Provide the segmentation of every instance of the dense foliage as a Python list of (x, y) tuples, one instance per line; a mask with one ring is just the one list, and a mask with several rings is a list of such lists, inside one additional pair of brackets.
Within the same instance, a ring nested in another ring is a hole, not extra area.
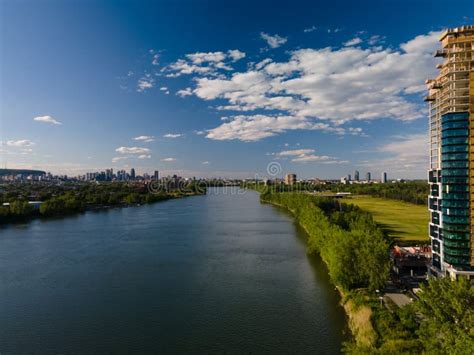
[(427, 197), (429, 193), (429, 184), (425, 181), (413, 181), (409, 182), (401, 182), (381, 184), (345, 184), (347, 185), (340, 184), (328, 185), (328, 190), (335, 192), (349, 192), (357, 194), (371, 195), (371, 196), (394, 199), (421, 205), (427, 204)]
[(418, 334), (421, 341), (427, 353), (440, 354), (474, 354), (474, 282), (461, 277), (457, 281), (453, 282), (449, 278), (432, 280), (427, 287), (423, 287), (418, 300), (415, 305), (417, 310), (421, 315), (421, 322)]
[(390, 264), (388, 254), (388, 245), (381, 230), (377, 227), (370, 214), (363, 211), (356, 206), (344, 204), (332, 199), (319, 198), (308, 194), (290, 193), (266, 193), (261, 195), (261, 200), (288, 208), (294, 214), (298, 221), (306, 230), (309, 236), (308, 243), (309, 252), (317, 251), (328, 266), (329, 272), (334, 283), (347, 290), (359, 287), (366, 287), (371, 291), (381, 288), (387, 278)]
[(429, 193), (429, 184), (425, 181), (412, 181), (408, 182), (399, 182), (380, 184), (381, 183), (367, 184), (345, 184), (335, 183), (317, 184), (309, 182), (301, 182), (291, 185), (287, 185), (283, 183), (274, 183), (270, 184), (256, 183), (249, 182), (245, 183), (245, 187), (253, 188), (263, 193), (268, 192), (327, 192), (331, 193), (342, 192), (350, 192), (354, 194), (360, 194), (392, 199), (398, 200), (421, 205), (427, 204), (427, 197)]
[(349, 293), (345, 296), (353, 301), (358, 301), (360, 306), (370, 306), (372, 313), (371, 320), (375, 333), (375, 341), (370, 345), (362, 345), (355, 342), (349, 342), (345, 344), (345, 352), (359, 354), (474, 354), (474, 282), (461, 276), (455, 282), (448, 277), (435, 279), (431, 279), (427, 285), (422, 287), (422, 291), (418, 293), (413, 303), (400, 308), (386, 299), (383, 307), (376, 297), (365, 295), (359, 290)]
[[(191, 182), (184, 185), (163, 187), (159, 186), (150, 187), (142, 183), (130, 183), (114, 182), (97, 184), (93, 183), (71, 183), (60, 185), (55, 185), (43, 183), (24, 183), (3, 185), (0, 195), (0, 203), (9, 202), (11, 206), (0, 206), (0, 223), (6, 223), (38, 216), (55, 216), (81, 212), (87, 209), (102, 208), (117, 206), (132, 205), (150, 203), (191, 194), (205, 193), (205, 188)], [(34, 208), (27, 202), (33, 200), (43, 202), (38, 210)]]

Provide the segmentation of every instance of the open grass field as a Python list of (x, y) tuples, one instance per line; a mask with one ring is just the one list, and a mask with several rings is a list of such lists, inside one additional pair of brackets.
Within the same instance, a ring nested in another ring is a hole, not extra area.
[(426, 242), (429, 240), (428, 235), (428, 229), (429, 213), (427, 207), (422, 205), (417, 205), (395, 200), (366, 196), (353, 196), (342, 199), (342, 201), (349, 204), (351, 203), (357, 205), (364, 210), (371, 212), (375, 220), (389, 235), (392, 238), (403, 244), (409, 242)]

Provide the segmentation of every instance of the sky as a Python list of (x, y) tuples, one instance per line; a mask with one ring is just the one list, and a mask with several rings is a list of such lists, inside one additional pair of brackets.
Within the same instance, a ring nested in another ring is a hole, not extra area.
[(438, 46), (438, 37), (443, 29), (474, 23), (474, 1), (468, 1), (417, 1), (172, 1), (81, 1), (63, 0), (19, 1), (0, 1), (0, 163), (2, 168), (35, 168), (58, 174), (74, 175), (111, 168), (117, 170), (134, 168), (140, 173), (159, 170), (162, 175), (173, 174), (189, 177), (279, 177), (292, 171), (302, 178), (338, 178), (358, 170), (363, 177), (368, 170), (376, 178), (385, 170), (390, 178), (425, 178), (428, 165), (427, 104), (422, 100), (426, 92), (424, 80), (435, 77), (438, 60), (431, 55)]

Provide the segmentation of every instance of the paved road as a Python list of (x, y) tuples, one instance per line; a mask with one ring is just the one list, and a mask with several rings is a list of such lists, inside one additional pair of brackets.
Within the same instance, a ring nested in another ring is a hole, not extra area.
[(412, 301), (409, 297), (404, 294), (398, 293), (386, 293), (385, 296), (386, 297), (390, 299), (393, 302), (399, 307), (402, 307), (412, 302)]

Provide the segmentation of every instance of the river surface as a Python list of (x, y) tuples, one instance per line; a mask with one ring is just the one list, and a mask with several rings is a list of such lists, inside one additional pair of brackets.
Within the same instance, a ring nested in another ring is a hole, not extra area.
[(320, 259), (306, 256), (305, 235), (294, 223), (290, 215), (272, 206), (260, 204), (258, 193), (233, 189), (211, 189), (207, 195), (186, 198), (137, 207), (92, 212), (60, 219), (38, 220), (25, 224), (12, 225), (0, 228), (0, 353), (156, 352), (167, 353), (303, 353), (332, 354), (340, 352), (346, 321), (336, 292), (329, 282), (326, 270)]

